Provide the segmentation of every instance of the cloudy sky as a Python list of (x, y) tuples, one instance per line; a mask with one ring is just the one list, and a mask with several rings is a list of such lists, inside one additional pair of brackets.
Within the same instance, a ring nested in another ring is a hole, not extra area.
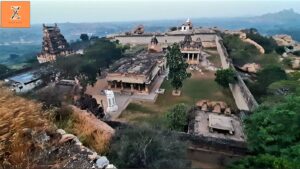
[(289, 9), (293, 8), (295, 11), (300, 13), (300, 0), (222, 0), (31, 0), (31, 20), (32, 24), (38, 23), (67, 22), (98, 22), (121, 21), (150, 20), (173, 19), (191, 18), (212, 17), (229, 17), (252, 16), (260, 15), (266, 13), (279, 11), (285, 9)]

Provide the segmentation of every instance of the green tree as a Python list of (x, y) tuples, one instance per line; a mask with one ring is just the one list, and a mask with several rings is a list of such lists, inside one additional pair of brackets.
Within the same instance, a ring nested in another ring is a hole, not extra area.
[(185, 104), (181, 103), (176, 105), (172, 108), (166, 113), (166, 123), (168, 128), (172, 130), (183, 131), (187, 130), (188, 122), (188, 116), (187, 111), (188, 113), (188, 108)]
[(284, 52), (285, 54), (285, 47), (281, 46), (277, 46), (275, 49), (276, 53), (280, 54), (281, 56)]
[(86, 34), (81, 34), (80, 37), (81, 40), (84, 41), (88, 41), (89, 40), (89, 36)]
[(282, 62), (286, 67), (291, 68), (292, 68), (292, 59), (290, 58), (284, 58), (282, 61)]
[(279, 46), (275, 43), (277, 42), (271, 37), (268, 37), (260, 35), (258, 32), (250, 32), (246, 34), (247, 38), (249, 38), (253, 40), (257, 43), (261, 45), (265, 50), (266, 53), (271, 53)]
[(233, 63), (239, 65), (239, 66), (243, 66), (244, 64), (254, 62), (257, 58), (261, 57), (259, 52), (255, 46), (242, 41), (239, 37), (240, 36), (228, 35), (222, 35), (223, 41), (224, 44), (228, 52), (231, 59), (232, 59)]
[(235, 73), (233, 69), (220, 69), (222, 70), (217, 70), (216, 74), (214, 75), (216, 76), (215, 81), (220, 85), (227, 88), (228, 86), (229, 88), (229, 83), (234, 83), (235, 81)]
[(289, 169), (300, 168), (300, 121), (300, 111), (299, 113), (300, 105), (300, 96), (295, 96), (287, 96), (282, 102), (272, 106), (267, 106), (263, 105), (257, 110), (249, 117), (245, 121), (245, 130), (247, 137), (248, 146), (253, 155), (238, 162), (233, 164), (236, 168), (268, 168)]
[(109, 160), (119, 168), (138, 168), (161, 169), (172, 168), (177, 169), (186, 168), (190, 167), (186, 159), (186, 144), (179, 140), (179, 138), (169, 131), (156, 130), (145, 127), (130, 127), (126, 128), (117, 130), (112, 142), (109, 154)]
[(118, 59), (122, 57), (122, 49), (118, 48), (115, 43), (111, 42), (105, 38), (101, 38), (96, 40), (92, 45), (85, 49), (85, 53), (83, 56), (79, 55), (76, 55), (68, 57), (59, 57), (53, 65), (61, 74), (63, 78), (71, 79), (78, 78), (83, 88), (83, 92), (85, 90), (87, 85), (92, 85), (96, 82), (97, 78), (97, 74), (99, 73), (100, 68), (106, 67), (112, 63), (113, 61)]
[(169, 71), (169, 78), (171, 81), (171, 85), (175, 90), (177, 94), (178, 89), (182, 88), (183, 84), (183, 81), (191, 76), (192, 75), (185, 70), (188, 68), (188, 65), (182, 56), (180, 49), (178, 44), (174, 43), (171, 47), (168, 48), (167, 56), (166, 54)]
[(0, 64), (0, 75), (3, 75), (9, 72), (10, 70), (7, 66)]
[(265, 91), (270, 84), (274, 82), (282, 80), (286, 80), (287, 78), (287, 76), (285, 72), (281, 67), (275, 65), (271, 65), (266, 67), (265, 68), (258, 72), (257, 77), (257, 81), (258, 85), (261, 89)]
[(278, 157), (270, 155), (266, 155), (250, 156), (246, 157), (243, 159), (235, 162), (227, 167), (229, 169), (295, 169), (295, 164), (294, 164), (287, 159), (286, 158)]

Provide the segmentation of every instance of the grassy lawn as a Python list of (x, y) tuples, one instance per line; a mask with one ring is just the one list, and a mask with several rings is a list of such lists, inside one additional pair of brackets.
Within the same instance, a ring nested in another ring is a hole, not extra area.
[(204, 51), (210, 55), (207, 59), (216, 67), (220, 67), (222, 66), (221, 63), (220, 57), (217, 51), (218, 50), (214, 50), (210, 49), (212, 50), (206, 50)]
[(172, 88), (169, 81), (164, 81), (161, 87), (167, 90), (164, 95), (159, 95), (155, 103), (143, 102), (135, 102), (130, 104), (120, 117), (120, 120), (133, 123), (144, 123), (144, 122), (153, 124), (154, 123), (158, 123), (162, 122), (162, 118), (161, 118), (164, 114), (169, 109), (176, 104), (180, 103), (184, 103), (190, 106), (194, 105), (197, 101), (203, 99), (207, 99), (217, 101), (224, 101), (232, 107), (234, 108), (236, 107), (231, 93), (229, 89), (225, 89), (221, 87), (214, 81), (214, 77), (196, 78), (193, 77), (185, 81), (184, 86), (182, 89), (182, 95), (178, 97), (172, 95)]

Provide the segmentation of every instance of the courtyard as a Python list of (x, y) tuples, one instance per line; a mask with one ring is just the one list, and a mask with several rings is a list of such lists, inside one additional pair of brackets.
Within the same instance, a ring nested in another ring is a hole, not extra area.
[(193, 106), (198, 100), (205, 99), (217, 101), (223, 101), (227, 103), (232, 109), (236, 109), (235, 103), (231, 93), (229, 89), (225, 89), (218, 85), (214, 80), (215, 78), (214, 71), (204, 71), (200, 72), (196, 71), (192, 73), (192, 77), (186, 80), (182, 89), (182, 96), (172, 96), (172, 87), (169, 80), (166, 80), (162, 83), (161, 88), (166, 90), (164, 94), (159, 94), (155, 102), (154, 103), (142, 101), (137, 101), (131, 102), (128, 106), (122, 113), (119, 117), (118, 120), (125, 122), (134, 123), (149, 123), (151, 124), (160, 123), (163, 118), (164, 114), (173, 106), (180, 103), (184, 103), (189, 106)]

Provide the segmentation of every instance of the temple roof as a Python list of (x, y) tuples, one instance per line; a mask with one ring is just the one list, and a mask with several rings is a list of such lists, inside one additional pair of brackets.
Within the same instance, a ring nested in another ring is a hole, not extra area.
[(151, 45), (153, 43), (154, 44), (158, 44), (158, 41), (155, 35), (154, 34), (151, 40)]
[(202, 43), (200, 38), (196, 38), (198, 39), (195, 41), (193, 41), (191, 36), (192, 35), (189, 34), (185, 35), (184, 40), (180, 42), (180, 48), (184, 49), (185, 48), (191, 49), (189, 48), (196, 49), (200, 49), (202, 47)]
[(184, 26), (188, 26), (192, 27), (193, 26), (192, 23), (189, 18), (188, 18), (186, 22), (183, 24), (181, 25)]

